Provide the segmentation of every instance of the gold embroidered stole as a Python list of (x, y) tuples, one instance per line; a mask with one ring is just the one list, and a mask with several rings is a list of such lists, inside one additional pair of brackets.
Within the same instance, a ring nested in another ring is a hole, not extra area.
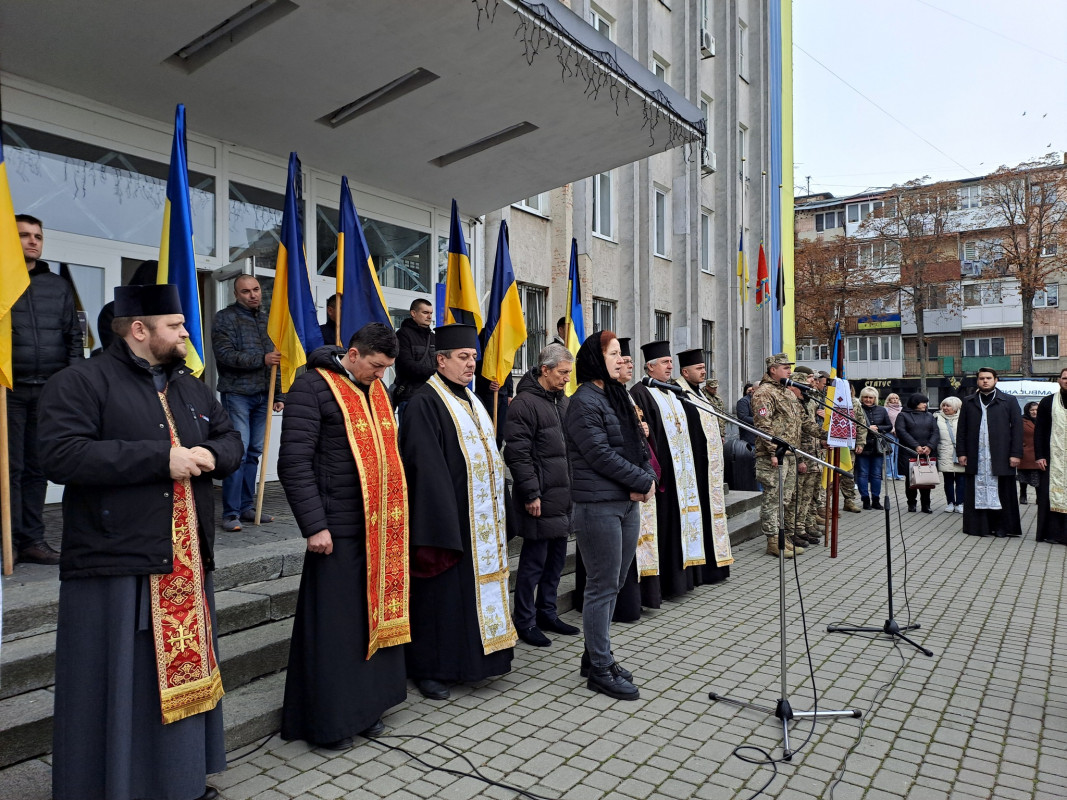
[(407, 485), (399, 451), (396, 424), (387, 391), (379, 379), (370, 385), (369, 400), (345, 375), (319, 367), (317, 372), (323, 377), (342, 411), (348, 442), (359, 473), (364, 509), (367, 573), (367, 608), (369, 628), (367, 660), (380, 648), (410, 642), (409, 601), (409, 526)]
[[(210, 613), (204, 587), (204, 576), (199, 544), (197, 517), (191, 481), (187, 478), (173, 483), (172, 542), (173, 554), (171, 574), (150, 576), (151, 616), (163, 723), (168, 724), (213, 709), (224, 693), (213, 641)], [(181, 447), (176, 426), (164, 391), (159, 396), (169, 428), (172, 447)]]
[[(656, 506), (657, 499), (654, 492), (652, 497), (649, 501), (640, 504), (640, 532), (635, 556), (638, 581), (643, 577), (655, 576), (659, 574), (659, 558), (657, 534), (658, 528)], [(633, 398), (627, 393), (636, 414), (639, 410)]]
[(673, 467), (675, 479), (675, 491), (680, 514), (680, 533), (682, 549), (683, 568), (706, 563), (703, 539), (702, 519), (692, 446), (689, 437), (688, 428), (682, 403), (672, 395), (657, 389), (649, 389), (650, 393), (659, 409)]
[(504, 466), (496, 444), (491, 420), (478, 399), (467, 389), (468, 403), (457, 398), (436, 373), (428, 382), (443, 402), (453, 422), (466, 467), (470, 533), (477, 608), (483, 650), (486, 655), (516, 645), (517, 635), (513, 626), (508, 603), (509, 581), (504, 500)]
[[(706, 440), (708, 456), (708, 491), (710, 506), (710, 517), (712, 524), (712, 537), (717, 567), (727, 566), (734, 563), (731, 547), (725, 503), (725, 495), (723, 483), (724, 467), (724, 459), (720, 424), (720, 419), (696, 406)], [(678, 386), (703, 402), (710, 402), (692, 389), (684, 378), (679, 378), (674, 381)]]
[(1052, 416), (1048, 467), (1049, 473), (1049, 495), (1050, 511), (1058, 513), (1067, 513), (1067, 411), (1064, 407), (1058, 391), (1052, 398), (1051, 418)]

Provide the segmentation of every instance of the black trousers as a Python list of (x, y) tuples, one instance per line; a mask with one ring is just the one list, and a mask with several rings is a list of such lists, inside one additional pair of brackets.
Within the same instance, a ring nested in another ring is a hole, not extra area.
[(7, 397), (9, 437), (11, 516), (15, 551), (43, 542), (45, 532), (43, 516), (47, 485), (47, 481), (41, 469), (38, 450), (38, 403), (43, 386), (39, 385), (18, 385)]
[(558, 617), (557, 606), (558, 586), (566, 558), (567, 548), (567, 537), (548, 539), (523, 539), (516, 577), (514, 600), (514, 623), (518, 629), (535, 627), (537, 615), (551, 619)]

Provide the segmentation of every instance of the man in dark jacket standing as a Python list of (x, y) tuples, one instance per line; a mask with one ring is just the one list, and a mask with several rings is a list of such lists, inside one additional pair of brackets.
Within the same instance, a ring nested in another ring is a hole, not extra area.
[(335, 751), (349, 748), (355, 735), (376, 736), (384, 731), (383, 712), (407, 698), (403, 644), (410, 641), (407, 489), (398, 447), (395, 418), (381, 376), (396, 358), (397, 340), (390, 327), (372, 322), (353, 334), (347, 350), (329, 344), (310, 353), (307, 371), (296, 380), (287, 394), (278, 464), (279, 477), (301, 532), (307, 542), (291, 642), (282, 716), (282, 738), (303, 740)]
[(957, 432), (959, 463), (964, 466), (969, 477), (965, 491), (963, 531), (974, 536), (992, 535), (999, 538), (1021, 536), (1020, 514), (1015, 485), (1016, 470), (1022, 458), (1022, 420), (1016, 399), (996, 391), (997, 374), (993, 369), (984, 367), (977, 372), (978, 392), (963, 400)]
[(26, 214), (18, 214), (16, 220), (26, 265), (30, 275), (30, 286), (12, 306), (12, 352), (14, 388), (8, 398), (11, 517), (17, 559), (22, 562), (52, 565), (59, 564), (59, 554), (44, 541), (43, 513), (47, 484), (39, 462), (38, 449), (38, 404), (44, 384), (54, 374), (83, 358), (83, 337), (70, 283), (50, 271), (47, 263), (39, 260), (43, 246), (43, 230), (41, 220)]
[[(262, 290), (259, 282), (254, 276), (243, 274), (236, 278), (234, 285), (235, 302), (217, 313), (212, 327), (212, 345), (218, 371), (217, 389), (233, 425), (240, 435), (244, 446), (244, 455), (241, 467), (223, 482), (223, 529), (230, 532), (241, 531), (241, 522), (253, 522), (259, 459), (263, 451), (271, 368), (280, 364), (281, 355), (274, 346), (267, 332), (268, 313), (262, 307)], [(285, 397), (280, 392), (280, 374), (276, 378), (273, 411), (282, 411)], [(274, 517), (262, 512), (261, 522), (270, 523)]]
[(409, 309), (410, 317), (402, 322), (397, 334), (399, 349), (395, 364), (395, 377), (392, 400), (400, 412), (415, 391), (425, 383), (436, 371), (435, 348), (435, 335), (431, 327), (433, 316), (432, 304), (427, 300), (420, 298), (413, 301)]
[(122, 286), (115, 289), (115, 340), (101, 356), (59, 372), (46, 385), (41, 397), (40, 446), (45, 475), (65, 486), (56, 655), (53, 775), (53, 798), (124, 797), (214, 798), (218, 793), (205, 785), (206, 775), (226, 768), (220, 699), (223, 694), (215, 632), (213, 584), (213, 479), (226, 477), (241, 463), (241, 440), (210, 388), (189, 374), (184, 364), (187, 334), (176, 287), (172, 285)]
[(518, 637), (528, 644), (541, 647), (552, 644), (543, 630), (566, 635), (578, 635), (579, 629), (559, 619), (556, 603), (558, 586), (565, 560), (571, 519), (570, 476), (563, 422), (569, 402), (564, 392), (574, 366), (574, 356), (561, 344), (548, 344), (539, 354), (538, 365), (522, 378), (510, 408), (504, 432), (504, 457), (514, 480), (513, 494), (518, 522), (518, 532), (523, 541), (516, 577), (514, 621)]

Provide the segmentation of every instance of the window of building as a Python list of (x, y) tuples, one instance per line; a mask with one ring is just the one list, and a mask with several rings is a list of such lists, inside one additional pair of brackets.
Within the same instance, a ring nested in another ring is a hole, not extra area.
[(738, 75), (743, 79), (747, 79), (747, 75), (746, 71), (747, 67), (745, 59), (747, 48), (747, 25), (743, 22), (739, 21), (738, 28)]
[(617, 303), (613, 300), (594, 297), (592, 309), (593, 313), (593, 332), (603, 331), (608, 330), (617, 332)]
[(815, 214), (815, 231), (821, 232), (844, 227), (845, 219), (844, 211), (832, 211)]
[(930, 339), (927, 343), (927, 348), (926, 353), (928, 359), (934, 359), (939, 357), (939, 340), (935, 339)]
[(712, 144), (711, 138), (712, 126), (712, 99), (702, 94), (699, 105), (702, 117), (705, 124), (705, 137), (701, 153), (701, 166), (711, 166), (713, 170), (716, 165), (710, 164), (711, 160)]
[(700, 219), (700, 240), (701, 244), (700, 257), (700, 262), (701, 270), (706, 273), (712, 273), (711, 247), (710, 212), (702, 211)]
[[(360, 221), (382, 288), (392, 288), (433, 294), (435, 278), (431, 264), (431, 234), (361, 216)], [(316, 240), (318, 260), (317, 271), (320, 276), (336, 276), (337, 229), (339, 224), (339, 211), (317, 204), (316, 209)], [(447, 239), (439, 236), (439, 246), (444, 248), (444, 270), (447, 271)], [(439, 264), (442, 257), (439, 251)]]
[(548, 214), (548, 197), (547, 193), (541, 193), (532, 197), (523, 199), (513, 205), (519, 208), (544, 216)]
[(705, 30), (710, 30), (710, 10), (711, 0), (701, 0), (701, 28)]
[(846, 209), (847, 221), (850, 223), (858, 223), (862, 221), (873, 212), (883, 207), (883, 201), (870, 201), (866, 202), (847, 204)]
[(1046, 284), (1045, 289), (1035, 292), (1033, 303), (1033, 308), (1058, 307), (1058, 284)]
[[(284, 203), (284, 194), (236, 182), (231, 180), (228, 186), (229, 208), (228, 218), (229, 240), (229, 262), (249, 258), (255, 258), (272, 265), (276, 259), (279, 245)], [(336, 227), (337, 212), (334, 210), (334, 223)], [(332, 246), (336, 247), (336, 232)]]
[(847, 337), (846, 346), (847, 357), (850, 362), (863, 361), (899, 361), (901, 357), (901, 338), (896, 335), (874, 335), (872, 336), (853, 336)]
[(669, 225), (668, 220), (668, 204), (666, 191), (656, 188), (654, 192), (653, 248), (654, 256), (669, 257), (668, 238)]
[(807, 361), (830, 360), (829, 344), (821, 343), (816, 338), (810, 338), (797, 341), (797, 361)]
[(654, 311), (655, 341), (670, 341), (671, 328), (670, 321), (671, 316), (669, 312)]
[(1033, 357), (1036, 359), (1054, 359), (1059, 357), (1058, 346), (1058, 335), (1033, 336)]
[(593, 233), (608, 239), (613, 238), (612, 189), (612, 180), (610, 171), (596, 175), (592, 179), (593, 184), (592, 213), (592, 227)]
[(979, 208), (982, 204), (982, 187), (979, 185), (970, 185), (968, 186), (960, 187), (958, 191), (959, 205), (960, 209)]
[(654, 55), (652, 61), (652, 71), (655, 76), (665, 83), (668, 83), (668, 78), (669, 64), (658, 55)]
[(963, 286), (964, 307), (990, 306), (1002, 304), (1002, 289), (1000, 281), (989, 281), (984, 283), (968, 284)]
[(613, 40), (613, 33), (612, 29), (614, 21), (598, 8), (594, 6), (590, 10), (589, 14), (591, 26), (607, 39)]
[(925, 288), (925, 309), (933, 310), (950, 308), (950, 299), (948, 286), (943, 284), (927, 284)]
[(517, 287), (521, 306), (527, 330), (527, 338), (516, 354), (512, 374), (518, 376), (523, 374), (536, 366), (540, 352), (547, 345), (547, 321), (546, 317), (547, 297), (547, 289), (518, 282)]
[(1042, 247), (1041, 252), (1041, 256), (1044, 257), (1054, 256), (1057, 254), (1058, 248), (1057, 244), (1047, 244)]
[(713, 375), (714, 365), (714, 322), (707, 320), (701, 320), (701, 331), (702, 351), (707, 374), (709, 378)]
[(739, 171), (742, 181), (746, 175), (747, 153), (747, 128), (743, 125), (739, 125), (738, 134), (738, 145)]
[(964, 357), (972, 357), (1004, 356), (1005, 339), (1002, 337), (980, 337), (978, 338), (969, 338), (964, 340)]

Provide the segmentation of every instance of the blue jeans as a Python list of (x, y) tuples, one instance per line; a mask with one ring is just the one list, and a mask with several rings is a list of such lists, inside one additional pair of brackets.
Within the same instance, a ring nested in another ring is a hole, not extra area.
[(905, 477), (900, 474), (898, 467), (898, 458), (899, 446), (897, 438), (889, 434), (889, 438), (892, 442), (892, 449), (889, 456), (890, 460), (886, 466), (887, 472), (886, 471), (887, 478), (893, 479)]
[(882, 472), (884, 456), (880, 455), (869, 456), (865, 453), (858, 456), (856, 462), (855, 480), (861, 499), (880, 498), (882, 485)]
[(967, 475), (963, 472), (944, 472), (944, 488), (947, 505), (963, 505), (966, 486)]
[(221, 396), (221, 403), (227, 412), (234, 427), (240, 434), (244, 450), (244, 457), (238, 469), (223, 480), (223, 519), (238, 517), (241, 513), (254, 509), (259, 459), (262, 453), (266, 421), (268, 393), (264, 392), (248, 395), (223, 392)]

